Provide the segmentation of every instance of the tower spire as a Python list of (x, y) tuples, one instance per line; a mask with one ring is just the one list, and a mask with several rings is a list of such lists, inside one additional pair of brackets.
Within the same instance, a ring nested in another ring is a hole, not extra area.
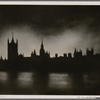
[(12, 42), (14, 42), (14, 35), (12, 30)]
[(75, 47), (74, 53), (78, 52), (77, 51)]
[(41, 42), (40, 54), (41, 55), (43, 56), (45, 53), (43, 41), (43, 38)]
[(41, 44), (41, 48), (43, 48), (44, 50), (43, 38), (42, 39)]

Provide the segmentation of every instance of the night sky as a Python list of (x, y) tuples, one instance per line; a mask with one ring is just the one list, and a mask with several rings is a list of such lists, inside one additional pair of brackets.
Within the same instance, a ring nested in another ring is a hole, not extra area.
[(45, 50), (49, 51), (51, 52), (51, 56), (54, 56), (55, 53), (58, 53), (59, 56), (69, 52), (73, 53), (75, 48), (81, 49), (83, 50), (83, 54), (85, 54), (86, 47), (87, 48), (91, 48), (93, 47), (96, 53), (99, 53), (100, 51), (100, 6), (67, 6), (69, 5), (63, 6), (42, 5), (40, 6), (36, 5), (26, 6), (25, 5), (21, 6), (16, 5), (18, 6), (2, 5), (4, 6), (0, 6), (0, 55), (7, 58), (7, 41), (8, 37), (11, 41), (12, 34), (12, 30), (13, 31), (15, 39), (18, 39), (19, 41), (19, 47), (18, 51), (26, 56), (30, 56), (31, 52), (35, 49), (36, 49), (38, 55), (39, 53), (39, 51), (42, 38), (44, 40)]

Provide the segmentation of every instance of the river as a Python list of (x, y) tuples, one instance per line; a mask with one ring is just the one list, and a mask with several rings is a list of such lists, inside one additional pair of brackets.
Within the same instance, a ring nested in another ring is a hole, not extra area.
[(46, 74), (42, 73), (28, 72), (18, 72), (15, 76), (15, 73), (4, 72), (0, 72), (0, 94), (25, 94), (44, 95), (59, 95), (57, 94), (65, 95), (69, 94), (67, 95), (84, 94), (82, 95), (87, 94), (100, 94), (100, 85), (99, 87), (100, 81), (100, 77), (99, 73), (91, 73), (82, 75), (81, 79), (80, 77), (79, 79), (80, 74), (77, 78), (75, 75), (70, 75), (66, 73), (50, 73)]

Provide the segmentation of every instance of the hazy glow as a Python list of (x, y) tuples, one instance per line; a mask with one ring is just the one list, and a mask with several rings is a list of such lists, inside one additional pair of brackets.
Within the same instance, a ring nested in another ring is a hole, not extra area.
[(23, 73), (19, 73), (18, 75), (18, 79), (17, 82), (18, 80), (18, 85), (20, 85), (24, 87), (28, 86), (26, 87), (28, 87), (33, 85), (32, 74), (33, 73), (24, 72)]
[(0, 72), (0, 81), (2, 81), (3, 82), (8, 80), (8, 77), (6, 72)]
[(52, 88), (56, 88), (61, 89), (70, 88), (71, 86), (71, 79), (70, 79), (68, 74), (53, 74), (53, 73), (49, 75), (49, 86)]
[(42, 38), (44, 39), (44, 43), (45, 49), (46, 51), (50, 51), (51, 57), (55, 55), (55, 53), (58, 53), (59, 57), (61, 55), (63, 55), (63, 53), (67, 53), (69, 52), (73, 53), (75, 48), (82, 49), (85, 55), (85, 52), (86, 48), (90, 48), (93, 47), (97, 53), (99, 50), (99, 37), (94, 37), (94, 35), (88, 33), (88, 32), (85, 27), (81, 27), (74, 29), (67, 29), (64, 31), (59, 35), (53, 35), (47, 36), (37, 35), (37, 32), (30, 28), (32, 27), (26, 25), (24, 26), (18, 26), (20, 27), (16, 26), (12, 27), (3, 30), (2, 33), (3, 34), (0, 39), (0, 52), (4, 59), (6, 57), (7, 59), (7, 40), (9, 37), (10, 41), (12, 36), (12, 30), (14, 33), (15, 40), (18, 39), (19, 43), (19, 47), (18, 52), (24, 54), (24, 56), (30, 56), (31, 52), (35, 49), (38, 55), (39, 53), (39, 51)]

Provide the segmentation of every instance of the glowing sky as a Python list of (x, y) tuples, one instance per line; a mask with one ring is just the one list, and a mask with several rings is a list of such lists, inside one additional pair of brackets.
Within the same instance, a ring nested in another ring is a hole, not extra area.
[(18, 52), (23, 54), (26, 56), (30, 56), (31, 53), (35, 48), (38, 55), (39, 53), (39, 51), (42, 38), (44, 41), (45, 49), (46, 51), (50, 51), (51, 56), (54, 56), (57, 52), (59, 56), (69, 52), (73, 53), (75, 48), (81, 49), (83, 50), (83, 54), (85, 54), (86, 47), (87, 48), (91, 48), (92, 46), (95, 50), (95, 52), (99, 52), (100, 50), (100, 7), (98, 6), (42, 6), (33, 6), (10, 6), (5, 5), (7, 6), (0, 6), (0, 55), (7, 58), (7, 41), (8, 37), (11, 41), (12, 31), (13, 31), (15, 39), (18, 39), (19, 43), (19, 45)]

